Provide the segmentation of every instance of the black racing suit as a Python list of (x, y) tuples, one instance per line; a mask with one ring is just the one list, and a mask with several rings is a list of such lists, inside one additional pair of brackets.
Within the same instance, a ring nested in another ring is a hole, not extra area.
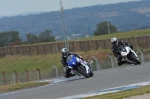
[(68, 65), (66, 61), (68, 56), (71, 55), (75, 55), (77, 57), (82, 59), (80, 55), (78, 54), (72, 53), (68, 53), (67, 57), (62, 56), (61, 58), (61, 62), (66, 69), (65, 73), (65, 77), (68, 78), (72, 76), (73, 76), (75, 75), (71, 73), (71, 69), (67, 67), (69, 66)]
[(116, 58), (117, 56), (117, 61), (118, 65), (121, 65), (128, 62), (124, 61), (122, 61), (122, 57), (123, 58), (120, 53), (118, 49), (120, 46), (124, 45), (129, 46), (132, 50), (133, 48), (134, 47), (130, 44), (126, 42), (122, 41), (118, 41), (118, 44), (113, 45), (112, 48), (111, 48), (113, 53)]

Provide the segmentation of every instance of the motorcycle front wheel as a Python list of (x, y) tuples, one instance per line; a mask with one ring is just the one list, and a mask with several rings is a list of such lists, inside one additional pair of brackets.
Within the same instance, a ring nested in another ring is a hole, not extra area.
[(92, 72), (90, 72), (89, 75), (91, 77), (95, 74)]
[(136, 57), (132, 52), (130, 56), (132, 61), (135, 62), (135, 65), (140, 64), (141, 64), (141, 63), (137, 57)]
[(77, 71), (87, 78), (89, 78), (89, 74), (88, 74), (85, 72), (85, 68), (83, 67), (82, 69), (79, 65), (77, 68)]

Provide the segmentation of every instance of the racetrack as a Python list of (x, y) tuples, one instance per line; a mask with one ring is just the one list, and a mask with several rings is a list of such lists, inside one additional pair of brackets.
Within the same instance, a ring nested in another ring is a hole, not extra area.
[(150, 80), (150, 63), (143, 63), (143, 64), (135, 66), (129, 66), (113, 68), (104, 70), (94, 71), (94, 76), (90, 78), (79, 78), (78, 76), (67, 79), (63, 78), (60, 78), (64, 81), (62, 81), (44, 86), (36, 88), (25, 90), (20, 91), (12, 93), (4, 94), (0, 94), (0, 99), (53, 99), (58, 98), (75, 95), (88, 92), (94, 91), (111, 88), (136, 83)]

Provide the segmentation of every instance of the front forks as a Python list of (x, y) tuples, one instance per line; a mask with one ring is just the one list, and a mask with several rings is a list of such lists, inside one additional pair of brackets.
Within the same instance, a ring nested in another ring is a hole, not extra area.
[(77, 72), (77, 71), (72, 68), (72, 71), (79, 76), (81, 76), (81, 74)]

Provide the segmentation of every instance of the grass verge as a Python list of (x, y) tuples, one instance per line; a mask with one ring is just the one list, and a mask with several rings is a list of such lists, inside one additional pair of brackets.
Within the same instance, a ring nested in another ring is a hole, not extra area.
[(30, 83), (26, 83), (14, 84), (8, 85), (0, 86), (0, 93), (4, 93), (16, 91), (25, 89), (32, 88), (45, 85), (50, 83), (46, 82), (28, 82)]
[(77, 39), (82, 41), (91, 40), (98, 40), (111, 39), (112, 37), (116, 37), (120, 39), (121, 38), (126, 38), (138, 36), (150, 35), (150, 28), (146, 29), (136, 30), (125, 32), (115, 33), (111, 34), (107, 35), (109, 34), (104, 35), (96, 36), (91, 37), (93, 36), (87, 38), (83, 38)]
[[(3, 71), (6, 73), (14, 73), (14, 70), (18, 72), (18, 73), (23, 72), (25, 72), (25, 70), (31, 71), (35, 71), (38, 67), (41, 70), (50, 70), (54, 69), (52, 65), (54, 65), (58, 67), (59, 69), (59, 67), (63, 67), (60, 60), (61, 58), (61, 53), (56, 53), (58, 54), (51, 54), (43, 55), (27, 56), (19, 56), (5, 57), (0, 59), (0, 72)], [(75, 52), (81, 55), (84, 59), (88, 59), (89, 58), (93, 55), (100, 55), (104, 53), (109, 53), (107, 52), (109, 51), (102, 50), (104, 51), (96, 51), (80, 52)], [(100, 57), (102, 57), (101, 55)], [(110, 50), (109, 52), (110, 53)]]
[(81, 98), (84, 99), (121, 99), (128, 98), (134, 96), (142, 95), (146, 94), (150, 94), (150, 86), (145, 86), (143, 87), (142, 87), (135, 89), (123, 91), (114, 93), (107, 94), (94, 96), (93, 97)]

